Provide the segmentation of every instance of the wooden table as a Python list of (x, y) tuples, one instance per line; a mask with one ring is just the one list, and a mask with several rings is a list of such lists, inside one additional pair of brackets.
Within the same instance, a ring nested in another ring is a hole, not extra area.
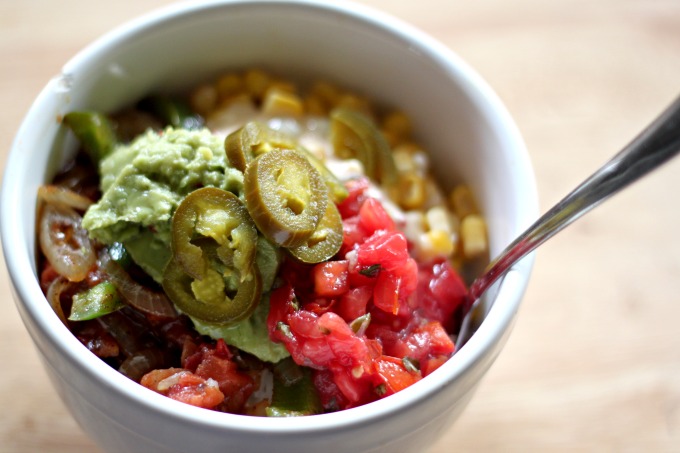
[[(680, 191), (680, 158), (606, 204), (538, 251), (535, 270), (512, 337), (460, 421), (447, 431), (432, 451), (518, 452), (535, 451), (680, 451), (680, 239), (680, 212), (677, 198)], [(543, 211), (624, 145), (680, 92), (680, 4), (679, 0), (431, 0), (413, 1), (363, 0), (430, 32), (475, 67), (498, 93), (518, 122), (534, 163)], [(131, 18), (168, 2), (159, 0), (84, 1), (0, 0), (0, 149), (2, 166), (19, 122), (42, 87), (73, 54), (102, 33)], [(85, 437), (50, 386), (11, 299), (6, 271), (0, 273), (0, 450), (4, 452), (95, 452), (97, 448)]]

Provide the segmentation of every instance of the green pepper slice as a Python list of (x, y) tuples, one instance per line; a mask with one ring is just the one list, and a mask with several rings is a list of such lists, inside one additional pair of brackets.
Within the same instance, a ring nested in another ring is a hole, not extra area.
[(396, 165), (389, 144), (370, 118), (360, 112), (344, 107), (337, 107), (331, 113), (331, 141), (335, 152), (338, 156), (357, 158), (364, 166), (364, 170), (369, 177), (387, 187), (393, 187), (397, 181), (397, 174)]
[(299, 246), (288, 249), (291, 254), (300, 261), (310, 264), (319, 263), (328, 260), (338, 253), (342, 245), (343, 237), (343, 226), (341, 216), (335, 204), (331, 202), (329, 202), (325, 213), (314, 232)]
[(239, 129), (229, 134), (225, 139), (225, 150), (229, 163), (235, 168), (245, 172), (246, 168), (249, 163), (260, 155), (265, 153), (275, 148), (292, 148), (296, 146), (295, 142), (289, 137), (281, 133), (275, 131), (269, 128), (265, 125), (252, 120)]
[(213, 187), (206, 187), (191, 192), (179, 205), (172, 219), (172, 242), (173, 258), (165, 268), (162, 285), (166, 293), (179, 310), (204, 322), (218, 324), (228, 324), (244, 319), (254, 310), (262, 293), (262, 282), (255, 260), (258, 237), (257, 231), (242, 201), (235, 194)]
[(72, 321), (82, 321), (94, 319), (113, 312), (123, 307), (124, 305), (114, 285), (108, 281), (104, 281), (89, 289), (83, 292), (75, 294), (72, 299), (73, 302), (70, 315), (68, 319)]
[(301, 367), (293, 362), (292, 358), (287, 358), (276, 364), (274, 368), (274, 385), (271, 405), (266, 410), (267, 416), (272, 417), (286, 417), (311, 415), (320, 413), (322, 409), (318, 393), (313, 383), (310, 369)]
[(265, 125), (257, 122), (250, 122), (228, 135), (225, 140), (225, 150), (228, 160), (233, 167), (245, 172), (247, 165), (260, 155), (277, 148), (294, 149), (304, 155), (320, 174), (327, 186), (333, 201), (338, 204), (348, 196), (348, 192), (344, 185), (337, 178), (322, 162), (306, 149), (298, 145), (291, 137), (269, 128)]
[(118, 141), (116, 133), (112, 124), (108, 117), (100, 113), (87, 111), (76, 111), (66, 114), (63, 119), (63, 122), (75, 135), (94, 164), (97, 165), (104, 157), (110, 153)]
[(169, 125), (177, 128), (192, 129), (197, 129), (203, 127), (204, 123), (203, 119), (190, 108), (188, 104), (178, 99), (169, 97), (164, 95), (153, 95), (142, 99), (136, 107), (153, 115), (166, 125)]
[(271, 241), (283, 247), (295, 247), (301, 245), (316, 230), (329, 202), (328, 191), (319, 172), (311, 165), (307, 159), (295, 150), (277, 148), (260, 156), (249, 164), (244, 175), (244, 187), (246, 204), (250, 215), (261, 232)]

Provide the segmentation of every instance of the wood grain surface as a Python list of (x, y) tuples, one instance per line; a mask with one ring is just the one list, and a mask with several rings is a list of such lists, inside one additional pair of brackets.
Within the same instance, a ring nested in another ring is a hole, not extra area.
[[(679, 158), (610, 201), (546, 244), (537, 254), (535, 270), (511, 338), (462, 418), (444, 434), (431, 452), (643, 452), (680, 452), (680, 239), (680, 162)], [(544, 211), (624, 145), (680, 92), (680, 0), (363, 0), (368, 4), (404, 19), (442, 41), (476, 69), (497, 92), (515, 118), (526, 141), (535, 168), (542, 207)], [(0, 0), (0, 160), (2, 167), (20, 121), (41, 88), (72, 55), (101, 34), (131, 18), (168, 3), (161, 0), (84, 1)], [(8, 279), (2, 260), (0, 280), (0, 452), (97, 452), (53, 392), (11, 298)]]

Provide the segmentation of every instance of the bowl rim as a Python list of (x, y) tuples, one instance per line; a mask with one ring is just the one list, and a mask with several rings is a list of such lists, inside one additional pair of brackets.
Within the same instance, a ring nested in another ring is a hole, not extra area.
[[(433, 396), (440, 388), (458, 379), (494, 345), (508, 328), (520, 303), (533, 263), (533, 255), (529, 256), (514, 269), (515, 276), (501, 283), (499, 295), (508, 295), (502, 304), (494, 304), (478, 331), (456, 355), (426, 379), (388, 398), (348, 410), (297, 419), (275, 419), (220, 413), (192, 407), (154, 393), (127, 379), (95, 357), (84, 354), (80, 343), (52, 313), (41, 309), (36, 301), (45, 299), (36, 280), (34, 265), (19, 241), (10, 240), (19, 230), (11, 220), (14, 212), (20, 208), (10, 194), (22, 187), (21, 178), (14, 169), (19, 166), (18, 141), (30, 119), (40, 115), (39, 108), (54, 91), (58, 80), (52, 79), (37, 98), (24, 119), (10, 151), (2, 187), (0, 231), (5, 259), (16, 294), (16, 303), (22, 315), (29, 316), (39, 330), (68, 360), (94, 380), (105, 383), (140, 406), (173, 418), (222, 430), (227, 429), (249, 432), (285, 433), (290, 435), (346, 428), (381, 418), (405, 409)], [(210, 10), (236, 6), (270, 5), (315, 9), (373, 29), (409, 44), (448, 73), (458, 74), (468, 84), (476, 105), (487, 118), (492, 118), (501, 125), (522, 167), (533, 176), (523, 188), (528, 198), (522, 215), (518, 216), (520, 222), (532, 221), (537, 211), (536, 189), (529, 157), (517, 127), (499, 98), (481, 77), (446, 46), (408, 23), (368, 6), (349, 2), (314, 0), (206, 0), (195, 2), (182, 2), (152, 11), (129, 21), (101, 36), (71, 58), (64, 66), (63, 73), (76, 73), (97, 55), (131, 39), (148, 28)]]

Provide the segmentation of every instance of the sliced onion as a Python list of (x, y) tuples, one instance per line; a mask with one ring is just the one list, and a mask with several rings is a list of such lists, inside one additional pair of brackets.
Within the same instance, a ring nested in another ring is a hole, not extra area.
[(176, 318), (178, 314), (173, 305), (165, 294), (160, 291), (155, 291), (142, 285), (134, 280), (125, 270), (108, 256), (104, 256), (101, 260), (101, 266), (104, 272), (110, 276), (112, 282), (116, 287), (119, 293), (128, 304), (144, 313), (165, 318)]
[(46, 296), (51, 306), (64, 325), (69, 326), (61, 304), (61, 294), (74, 284), (64, 277), (60, 276), (51, 282), (47, 290)]
[(78, 210), (83, 211), (87, 210), (93, 203), (93, 201), (87, 197), (77, 193), (64, 186), (52, 185), (44, 185), (38, 188), (38, 198), (49, 204), (57, 204)]
[(82, 218), (74, 209), (58, 204), (46, 203), (43, 208), (39, 226), (40, 231), (39, 241), (42, 252), (58, 274), (65, 277), (69, 280), (77, 282), (83, 280), (96, 263), (96, 255), (87, 232), (81, 225)]

